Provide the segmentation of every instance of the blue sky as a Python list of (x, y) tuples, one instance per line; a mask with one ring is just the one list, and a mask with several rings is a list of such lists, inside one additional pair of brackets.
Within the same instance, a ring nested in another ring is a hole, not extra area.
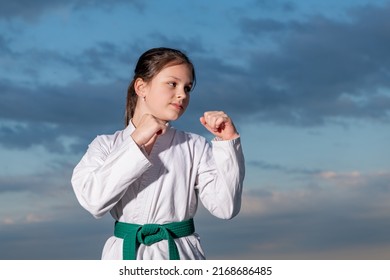
[(390, 92), (390, 2), (377, 0), (319, 1), (258, 0), (232, 1), (145, 1), (17, 0), (0, 2), (0, 259), (99, 259), (103, 244), (114, 228), (111, 216), (96, 220), (77, 204), (70, 183), (71, 172), (94, 137), (99, 134), (111, 133), (123, 128), (125, 94), (136, 61), (140, 54), (151, 47), (164, 46), (178, 48), (186, 52), (195, 63), (198, 79), (188, 112), (173, 126), (210, 137), (198, 122), (199, 117), (205, 110), (224, 110), (232, 116), (242, 136), (247, 169), (242, 212), (231, 221), (218, 220), (201, 207), (196, 217), (196, 225), (209, 259), (388, 259), (390, 255)]

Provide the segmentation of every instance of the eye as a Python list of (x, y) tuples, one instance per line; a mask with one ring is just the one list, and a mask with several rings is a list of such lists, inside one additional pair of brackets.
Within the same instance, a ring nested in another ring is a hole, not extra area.
[(168, 82), (168, 85), (175, 88), (177, 85), (177, 83), (175, 82)]
[(187, 93), (191, 92), (192, 88), (192, 86), (185, 86), (184, 89), (186, 93)]

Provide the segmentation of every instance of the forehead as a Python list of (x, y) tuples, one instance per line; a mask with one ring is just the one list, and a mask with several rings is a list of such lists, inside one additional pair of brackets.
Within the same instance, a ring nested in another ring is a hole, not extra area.
[(172, 76), (182, 80), (185, 80), (187, 82), (192, 82), (193, 78), (192, 73), (192, 68), (190, 65), (186, 64), (182, 63), (184, 64), (169, 65), (165, 66), (158, 74), (157, 76), (164, 78), (164, 77), (168, 77)]

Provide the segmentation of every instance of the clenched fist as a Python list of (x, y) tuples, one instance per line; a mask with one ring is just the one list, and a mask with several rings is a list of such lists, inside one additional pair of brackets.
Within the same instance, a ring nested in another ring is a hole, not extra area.
[(209, 111), (204, 113), (204, 115), (200, 119), (201, 124), (209, 131), (214, 135), (224, 140), (231, 140), (240, 137), (232, 121), (228, 115), (222, 111)]
[(136, 129), (134, 131), (131, 136), (138, 145), (141, 146), (145, 145), (151, 142), (153, 143), (157, 136), (161, 135), (165, 133), (167, 129), (167, 122), (159, 119), (150, 114), (144, 114), (137, 125)]

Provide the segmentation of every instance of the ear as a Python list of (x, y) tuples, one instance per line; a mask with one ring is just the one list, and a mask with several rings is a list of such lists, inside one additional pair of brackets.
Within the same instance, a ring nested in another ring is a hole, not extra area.
[(141, 78), (137, 78), (135, 82), (134, 83), (134, 87), (136, 94), (140, 97), (144, 97), (145, 95), (145, 90), (147, 83)]

